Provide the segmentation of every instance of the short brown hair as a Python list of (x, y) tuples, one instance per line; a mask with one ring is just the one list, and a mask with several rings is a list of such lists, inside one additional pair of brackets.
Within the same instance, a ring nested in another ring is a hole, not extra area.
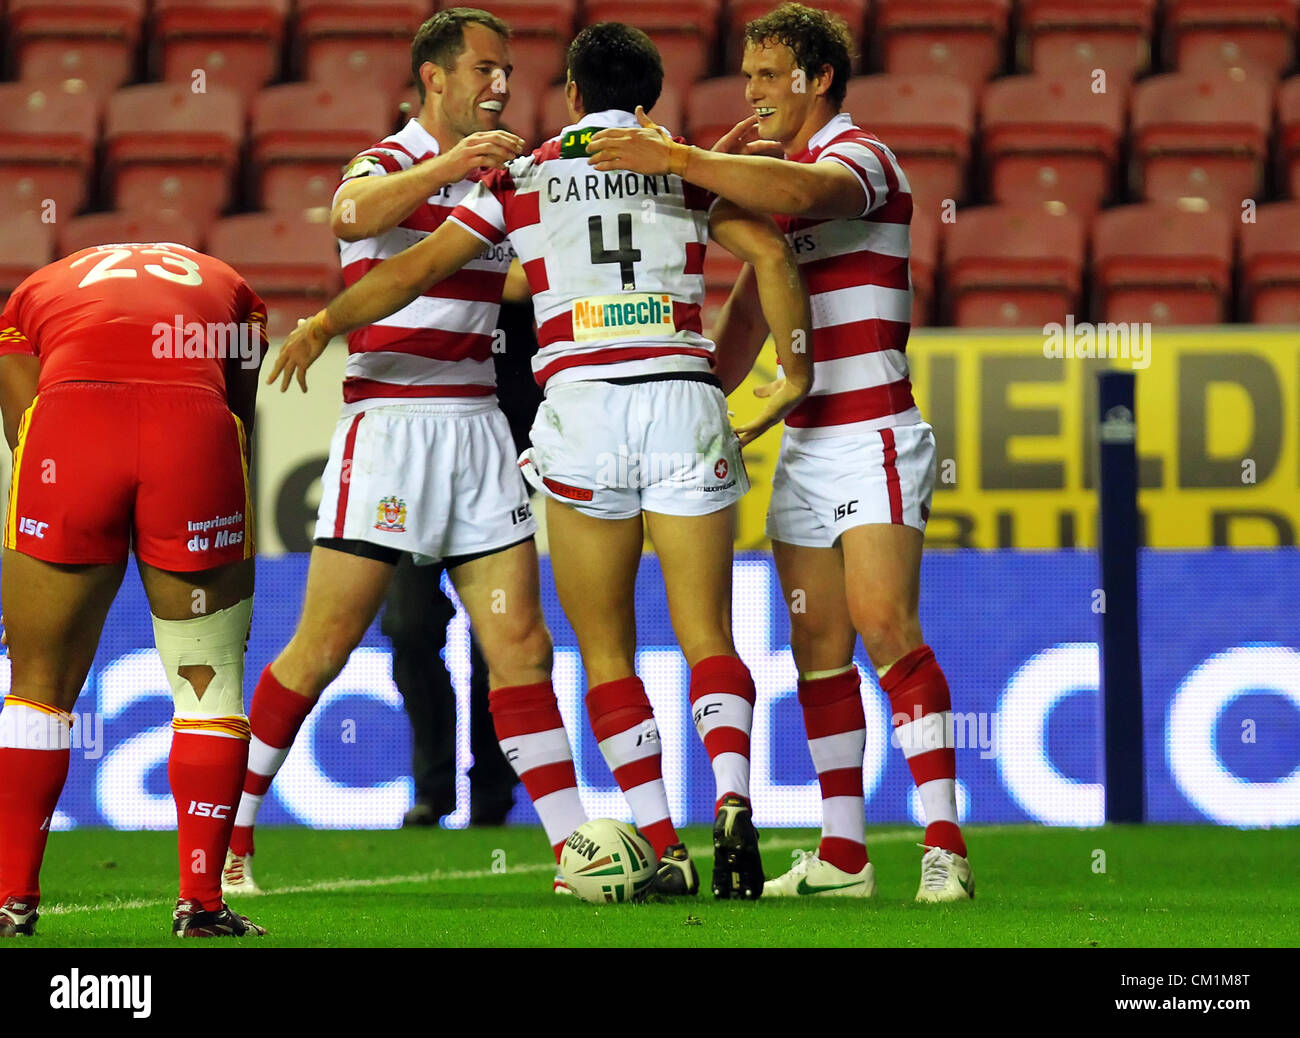
[(425, 99), (425, 88), (420, 76), (420, 69), (424, 63), (431, 62), (446, 70), (452, 69), (465, 48), (464, 27), (468, 24), (480, 24), (494, 31), (504, 39), (510, 39), (510, 29), (502, 19), (484, 10), (466, 7), (455, 7), (442, 10), (423, 23), (413, 39), (411, 49), (412, 75), (417, 87), (421, 104)]
[(652, 40), (641, 30), (620, 22), (602, 22), (587, 26), (570, 42), (566, 56), (568, 76), (577, 86), (586, 113), (614, 110), (633, 112), (638, 105), (649, 112), (660, 97), (664, 75), (661, 57)]
[(838, 111), (844, 99), (855, 47), (848, 25), (841, 16), (788, 1), (765, 15), (748, 23), (744, 32), (744, 42), (758, 46), (775, 43), (787, 46), (793, 53), (795, 64), (810, 77), (820, 75), (824, 67), (829, 65), (834, 75), (826, 96)]

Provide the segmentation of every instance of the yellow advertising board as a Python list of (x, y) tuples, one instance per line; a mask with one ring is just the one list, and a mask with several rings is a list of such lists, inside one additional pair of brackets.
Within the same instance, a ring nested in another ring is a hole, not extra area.
[[(1062, 348), (1061, 336), (1015, 332), (1003, 333), (918, 330), (907, 345), (916, 401), (936, 432), (939, 464), (927, 541), (929, 547), (1027, 548), (1090, 547), (1096, 543), (1095, 436), (1096, 373), (1108, 367), (1136, 370), (1140, 498), (1146, 544), (1153, 547), (1270, 546), (1295, 544), (1300, 522), (1300, 329), (1136, 328), (1129, 356), (1106, 359), (1077, 355), (1098, 350)], [(764, 548), (763, 525), (780, 435), (773, 431), (746, 451), (753, 490), (742, 503), (738, 548)], [(749, 381), (730, 398), (739, 423), (755, 411), (752, 386), (773, 376), (776, 364), (769, 343)], [(1121, 353), (1103, 332), (1099, 352)], [(1067, 328), (1066, 341), (1082, 342), (1079, 330)]]

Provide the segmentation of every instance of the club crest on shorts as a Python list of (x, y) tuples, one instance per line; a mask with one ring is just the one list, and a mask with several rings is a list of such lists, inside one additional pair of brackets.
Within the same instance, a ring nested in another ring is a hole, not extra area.
[(378, 504), (375, 528), (379, 530), (391, 532), (406, 532), (405, 522), (407, 515), (407, 508), (404, 500), (395, 496), (389, 496), (381, 499)]
[(719, 459), (715, 465), (714, 470), (715, 476), (719, 479), (726, 479), (729, 469), (726, 459)]

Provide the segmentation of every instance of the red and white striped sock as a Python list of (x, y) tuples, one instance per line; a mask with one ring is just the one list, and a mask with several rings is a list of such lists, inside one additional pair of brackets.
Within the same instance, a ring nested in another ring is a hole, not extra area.
[(173, 719), (173, 736), (167, 775), (177, 811), (177, 836), (181, 899), (201, 901), (205, 910), (216, 911), (222, 907), (221, 875), (234, 821), (234, 812), (248, 760), (248, 720), (242, 716), (202, 718), (181, 715)]
[(0, 905), (11, 896), (34, 907), (40, 900), (39, 873), (55, 809), (69, 770), (72, 716), (56, 708), (11, 694), (5, 697), (0, 716)]
[(711, 760), (716, 786), (715, 811), (719, 808), (724, 797), (733, 793), (749, 802), (750, 758), (750, 736), (752, 727), (755, 689), (750, 671), (737, 657), (720, 655), (703, 659), (692, 668), (689, 693), (695, 727)]
[(818, 853), (820, 858), (845, 872), (855, 874), (861, 871), (869, 861), (865, 843), (863, 768), (865, 745), (865, 719), (860, 690), (860, 676), (855, 666), (850, 665), (845, 671), (798, 682), (798, 697), (803, 713), (810, 751), (821, 789), (823, 826)]
[(653, 712), (641, 680), (634, 675), (590, 688), (586, 697), (588, 716), (603, 756), (625, 796), (637, 826), (653, 847), (657, 856), (662, 857), (667, 847), (681, 842), (672, 824), (661, 768), (661, 747)]
[(249, 718), (251, 729), (246, 776), (229, 847), (236, 855), (245, 856), (254, 852), (253, 830), (258, 811), (273, 779), (285, 760), (301, 726), (316, 702), (284, 686), (276, 679), (268, 665), (259, 677), (250, 708)]
[(904, 753), (921, 799), (927, 825), (923, 842), (928, 846), (939, 847), (964, 857), (966, 846), (960, 829), (955, 794), (955, 742), (952, 720), (950, 689), (930, 647), (922, 645), (892, 664), (880, 678), (881, 687), (890, 699), (895, 735)]
[(501, 749), (526, 788), (545, 830), (558, 862), (564, 843), (572, 832), (587, 819), (579, 794), (570, 741), (562, 721), (552, 684), (548, 681), (531, 685), (496, 688), (489, 693), (489, 704), (495, 730)]

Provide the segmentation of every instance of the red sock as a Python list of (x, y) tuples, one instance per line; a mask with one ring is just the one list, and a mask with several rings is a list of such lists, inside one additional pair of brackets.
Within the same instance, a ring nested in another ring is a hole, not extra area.
[(254, 852), (253, 830), (256, 815), (274, 777), (283, 763), (302, 724), (317, 702), (288, 688), (277, 680), (268, 665), (260, 675), (250, 707), (249, 720), (252, 736), (249, 746), (248, 764), (236, 824), (232, 831), (230, 848), (236, 855), (245, 856)]
[(30, 905), (37, 905), (40, 897), (39, 874), (53, 814), (69, 770), (70, 750), (0, 748), (0, 896), (0, 905), (11, 895)]
[(653, 847), (657, 856), (662, 857), (667, 847), (681, 842), (672, 823), (662, 776), (660, 743), (652, 709), (640, 679), (632, 676), (590, 688), (585, 699), (591, 726), (605, 759), (630, 806), (637, 826)]
[(175, 839), (181, 872), (181, 898), (203, 901), (203, 907), (212, 913), (221, 908), (221, 868), (225, 861), (245, 766), (249, 763), (247, 740), (190, 731), (172, 731), (172, 748), (166, 772), (175, 802)]
[(219, 910), (222, 904), (221, 876), (248, 754), (248, 743), (246, 739), (174, 730), (168, 768), (169, 782), (177, 810), (180, 898), (199, 900), (207, 911)]
[(715, 813), (726, 795), (734, 794), (749, 802), (750, 746), (755, 690), (750, 671), (740, 659), (732, 656), (713, 656), (700, 661), (691, 671), (689, 694), (695, 726), (709, 756), (714, 774), (716, 792)]
[(965, 858), (966, 846), (960, 830), (955, 797), (956, 774), (950, 691), (945, 677), (929, 646), (920, 646), (894, 663), (879, 681), (890, 701), (895, 731), (924, 805), (927, 824), (924, 840), (926, 845), (940, 847)]
[(578, 791), (570, 743), (559, 710), (552, 685), (549, 681), (531, 685), (491, 689), (489, 703), (495, 731), (503, 752), (524, 785), (537, 811), (557, 860), (569, 835), (587, 819)]
[(865, 721), (860, 688), (861, 678), (855, 666), (842, 673), (798, 683), (798, 691), (811, 753), (821, 789), (823, 825), (818, 857), (844, 871), (855, 875), (869, 862), (865, 842), (863, 767), (865, 745)]

